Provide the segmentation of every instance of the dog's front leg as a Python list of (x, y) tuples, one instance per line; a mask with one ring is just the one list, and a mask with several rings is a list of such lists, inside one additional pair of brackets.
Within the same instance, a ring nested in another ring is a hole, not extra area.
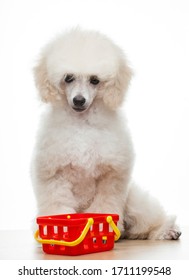
[(42, 215), (63, 214), (72, 213), (76, 212), (77, 204), (77, 203), (74, 196), (72, 192), (72, 186), (71, 182), (70, 182), (61, 176), (58, 177), (56, 176), (53, 177), (47, 180), (41, 180), (37, 185), (36, 194), (38, 210), (38, 215)]
[(122, 234), (123, 234), (124, 230), (123, 221), (123, 217), (125, 200), (125, 196), (123, 191), (124, 187), (124, 180), (123, 180), (113, 172), (108, 172), (106, 175), (97, 180), (97, 187), (96, 194), (93, 201), (89, 207), (89, 208), (85, 210), (85, 212), (108, 213), (113, 214), (115, 213), (119, 215), (119, 219), (118, 226)]

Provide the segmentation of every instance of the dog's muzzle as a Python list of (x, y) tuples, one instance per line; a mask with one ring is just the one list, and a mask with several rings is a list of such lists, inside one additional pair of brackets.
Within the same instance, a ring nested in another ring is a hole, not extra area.
[(86, 110), (86, 100), (82, 95), (78, 95), (74, 97), (73, 100), (73, 109), (76, 111), (80, 112)]

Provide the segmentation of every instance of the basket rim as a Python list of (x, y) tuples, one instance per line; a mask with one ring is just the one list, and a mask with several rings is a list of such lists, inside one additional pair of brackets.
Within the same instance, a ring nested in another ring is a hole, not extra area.
[(119, 216), (118, 214), (102, 213), (74, 213), (72, 214), (63, 214), (44, 216), (38, 216), (36, 220), (38, 225), (43, 225), (50, 226), (73, 226), (86, 224), (89, 218), (93, 218), (94, 220), (94, 224), (97, 223), (101, 223), (106, 222), (106, 218), (109, 216), (111, 216), (115, 223), (116, 222), (119, 220)]

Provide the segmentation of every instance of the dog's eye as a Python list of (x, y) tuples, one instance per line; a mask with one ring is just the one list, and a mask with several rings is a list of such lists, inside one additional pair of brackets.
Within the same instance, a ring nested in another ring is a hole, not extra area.
[(67, 74), (64, 80), (66, 83), (70, 83), (74, 81), (75, 79), (73, 75), (71, 74)]
[(100, 82), (98, 78), (99, 77), (93, 76), (91, 76), (90, 79), (90, 83), (94, 85), (96, 85)]

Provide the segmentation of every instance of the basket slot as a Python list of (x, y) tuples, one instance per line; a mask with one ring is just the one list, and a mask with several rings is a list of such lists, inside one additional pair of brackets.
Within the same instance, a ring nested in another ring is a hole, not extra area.
[(102, 238), (102, 243), (103, 245), (107, 244), (107, 238)]
[(103, 230), (103, 223), (99, 223), (99, 232), (102, 232)]
[(109, 232), (113, 232), (113, 228), (109, 225), (108, 224), (109, 228)]
[(47, 226), (40, 226), (42, 231), (42, 234), (45, 236), (47, 236)]
[(54, 226), (54, 234), (57, 234), (58, 232), (58, 226)]
[(68, 232), (68, 227), (67, 226), (63, 226), (63, 231), (64, 233)]
[(96, 237), (93, 237), (92, 240), (94, 244), (97, 242), (97, 241)]

